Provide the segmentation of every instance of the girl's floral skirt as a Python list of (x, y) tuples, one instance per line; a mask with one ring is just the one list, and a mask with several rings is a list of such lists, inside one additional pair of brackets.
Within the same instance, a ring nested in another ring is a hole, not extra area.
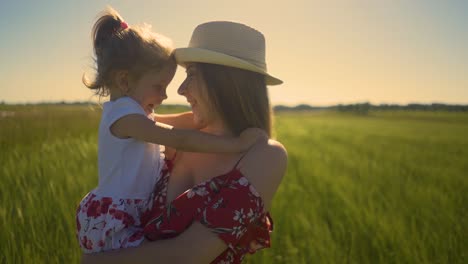
[(76, 213), (77, 231), (77, 236), (80, 246), (84, 253), (93, 253), (116, 249), (139, 246), (144, 239), (143, 228), (140, 221), (141, 216), (148, 208), (150, 199), (120, 199), (113, 197), (103, 197), (91, 190), (81, 201)]

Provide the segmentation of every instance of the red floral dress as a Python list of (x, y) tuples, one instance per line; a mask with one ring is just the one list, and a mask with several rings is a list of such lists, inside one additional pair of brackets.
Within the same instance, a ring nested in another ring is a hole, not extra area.
[(124, 199), (101, 196), (91, 191), (81, 201), (76, 213), (76, 226), (77, 224), (76, 234), (80, 247), (84, 253), (93, 253), (123, 248), (139, 246), (144, 240), (143, 227), (140, 220), (144, 212), (147, 212), (151, 203), (152, 199)]
[(155, 188), (152, 210), (142, 217), (142, 223), (145, 224), (144, 232), (147, 239), (154, 240), (174, 237), (181, 233), (191, 225), (194, 221), (198, 221), (213, 231), (227, 244), (228, 248), (210, 263), (241, 263), (246, 253), (252, 254), (258, 250), (270, 246), (270, 233), (273, 228), (273, 223), (269, 213), (264, 211), (263, 201), (258, 193), (243, 174), (236, 168), (226, 174), (218, 176), (196, 185), (179, 196), (166, 207), (167, 187), (172, 167), (171, 161), (166, 161), (168, 166)]

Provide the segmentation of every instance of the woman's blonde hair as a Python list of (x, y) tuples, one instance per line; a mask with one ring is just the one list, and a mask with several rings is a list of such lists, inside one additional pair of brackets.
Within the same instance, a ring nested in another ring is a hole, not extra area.
[(89, 88), (95, 90), (96, 95), (103, 96), (108, 96), (114, 86), (113, 79), (115, 72), (123, 70), (128, 71), (130, 77), (136, 79), (140, 78), (143, 74), (150, 70), (159, 70), (169, 63), (173, 63), (175, 68), (175, 61), (172, 55), (173, 48), (168, 38), (157, 34), (151, 31), (151, 27), (147, 25), (133, 27), (129, 27), (117, 11), (109, 7), (98, 18), (93, 27), (92, 34), (94, 53), (95, 68), (96, 72), (94, 80), (90, 80), (83, 74), (83, 83)]
[(251, 127), (255, 127), (263, 129), (270, 137), (272, 132), (271, 130), (272, 122), (271, 111), (265, 77), (261, 74), (245, 70), (220, 65), (201, 63), (196, 63), (196, 66), (200, 71), (205, 82), (207, 95), (210, 103), (213, 110), (220, 114), (222, 119), (225, 121), (229, 128), (235, 135), (239, 135), (244, 129)]

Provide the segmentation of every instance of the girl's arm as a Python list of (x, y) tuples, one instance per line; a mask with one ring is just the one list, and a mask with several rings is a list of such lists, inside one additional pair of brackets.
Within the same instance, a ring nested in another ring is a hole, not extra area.
[[(156, 118), (155, 118), (158, 122), (170, 125), (176, 128), (185, 129), (191, 129), (198, 130), (202, 128), (203, 127), (196, 126), (193, 120), (193, 113), (190, 111), (186, 112), (185, 112), (173, 114), (154, 114)], [(164, 153), (167, 158), (172, 159), (175, 154), (176, 150), (175, 148), (169, 146), (165, 146), (165, 150)]]
[(245, 151), (254, 144), (257, 139), (265, 134), (262, 130), (253, 128), (247, 129), (238, 138), (223, 136), (218, 136), (194, 130), (178, 129), (171, 126), (160, 123), (155, 123), (143, 115), (135, 114), (130, 114), (119, 119), (111, 125), (110, 130), (113, 135), (120, 138), (134, 138), (143, 141), (168, 146), (185, 151), (200, 152), (211, 152), (228, 153)]
[(172, 126), (177, 128), (186, 129), (199, 129), (202, 127), (198, 127), (193, 121), (193, 113), (190, 111), (186, 112), (173, 114), (155, 114), (156, 118), (155, 118), (158, 122), (171, 125)]

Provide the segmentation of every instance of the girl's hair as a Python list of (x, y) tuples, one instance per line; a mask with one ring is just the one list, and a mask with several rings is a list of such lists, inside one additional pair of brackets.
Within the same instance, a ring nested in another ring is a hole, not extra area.
[(199, 68), (206, 85), (206, 90), (209, 102), (213, 110), (220, 114), (222, 119), (225, 121), (229, 128), (235, 135), (239, 135), (244, 129), (251, 127), (255, 127), (263, 129), (271, 137), (271, 122), (272, 124), (271, 110), (269, 102), (267, 89), (264, 76), (258, 73), (240, 69), (220, 65), (201, 63), (196, 63), (198, 70)]
[(93, 27), (92, 35), (96, 67), (96, 74), (94, 80), (90, 81), (83, 74), (83, 83), (89, 88), (95, 90), (96, 95), (103, 96), (108, 96), (114, 86), (114, 76), (117, 71), (125, 70), (129, 72), (129, 77), (136, 80), (149, 70), (157, 70), (162, 68), (170, 62), (175, 64), (175, 60), (171, 54), (173, 49), (169, 39), (163, 36), (152, 33), (150, 25), (145, 25), (138, 27), (130, 27), (126, 24), (121, 16), (113, 8), (109, 7), (99, 17)]

